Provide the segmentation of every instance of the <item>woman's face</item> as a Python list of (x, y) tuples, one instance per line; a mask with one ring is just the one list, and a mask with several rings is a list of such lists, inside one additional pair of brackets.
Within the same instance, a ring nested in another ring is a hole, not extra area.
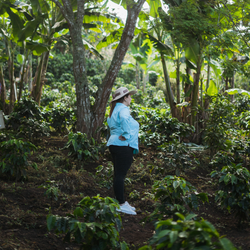
[(127, 106), (129, 106), (131, 102), (132, 98), (131, 99), (131, 95), (128, 95), (128, 97), (125, 97), (123, 103), (124, 104)]

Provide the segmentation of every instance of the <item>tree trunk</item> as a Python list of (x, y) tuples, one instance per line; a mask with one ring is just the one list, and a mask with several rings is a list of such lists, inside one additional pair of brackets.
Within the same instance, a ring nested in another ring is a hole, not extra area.
[(143, 93), (145, 93), (146, 85), (146, 74), (144, 70), (142, 70), (143, 82), (143, 91), (142, 89)]
[(165, 83), (166, 85), (167, 95), (170, 107), (172, 116), (173, 117), (177, 118), (180, 122), (181, 118), (181, 116), (180, 112), (176, 106), (176, 104), (174, 100), (174, 97), (172, 92), (170, 80), (169, 75), (167, 69), (165, 58), (163, 53), (161, 53), (161, 59), (164, 75)]
[(4, 78), (2, 65), (0, 63), (0, 84), (1, 94), (0, 92), (1, 96), (2, 108), (4, 113), (7, 114), (7, 107), (5, 102), (6, 100), (6, 87)]
[(177, 104), (180, 103), (180, 63), (179, 52), (180, 54), (179, 48), (177, 53), (178, 53), (177, 61), (176, 64), (177, 62), (176, 69), (176, 77), (177, 93)]
[(11, 51), (10, 56), (8, 62), (9, 73), (10, 85), (10, 101), (9, 110), (8, 110), (10, 114), (13, 110), (15, 101), (16, 100), (15, 97), (16, 90), (14, 89), (16, 88), (14, 80), (14, 52), (12, 53)]
[[(210, 66), (208, 61), (207, 70), (207, 77), (206, 88), (206, 92), (209, 86), (210, 80)], [(209, 57), (209, 59), (210, 59), (210, 58)]]
[(32, 94), (31, 94), (34, 100), (38, 103), (39, 103), (39, 93), (41, 82), (42, 72), (44, 60), (44, 55), (45, 57), (44, 53), (43, 53), (40, 58), (40, 60), (38, 64), (35, 76), (33, 81), (32, 88)]
[(28, 70), (27, 75), (28, 89), (31, 93), (32, 89), (32, 53), (29, 53), (28, 60), (28, 64), (29, 64), (28, 68), (27, 72)]
[(197, 70), (195, 76), (193, 89), (192, 93), (191, 108), (191, 124), (194, 125), (195, 125), (197, 110), (198, 112), (197, 107), (198, 109), (197, 104), (198, 99), (199, 85), (200, 73), (202, 64), (201, 60), (201, 56), (199, 56), (197, 66)]
[(229, 79), (230, 78), (226, 77), (225, 82), (225, 90), (229, 89), (228, 88), (228, 83)]
[[(234, 88), (235, 86), (235, 82), (234, 75), (235, 77), (235, 72), (233, 72), (233, 75), (231, 79), (231, 88)], [(234, 101), (234, 95), (231, 95), (231, 101)]]
[(19, 93), (18, 97), (18, 101), (20, 101), (22, 95), (23, 85), (24, 80), (24, 76), (26, 72), (26, 62), (28, 54), (28, 51), (25, 56), (25, 57), (20, 73), (21, 77), (20, 78)]
[(138, 62), (136, 60), (136, 77), (137, 89), (140, 89), (140, 66)]

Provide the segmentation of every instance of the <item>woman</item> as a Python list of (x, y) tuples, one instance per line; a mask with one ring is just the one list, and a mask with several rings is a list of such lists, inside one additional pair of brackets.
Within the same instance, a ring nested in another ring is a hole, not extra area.
[(124, 198), (124, 182), (127, 172), (132, 164), (133, 158), (133, 154), (139, 153), (138, 140), (139, 126), (138, 122), (133, 119), (131, 115), (128, 107), (131, 102), (131, 95), (135, 94), (137, 91), (134, 90), (130, 91), (124, 87), (119, 87), (115, 92), (113, 96), (113, 100), (111, 102), (111, 108), (109, 116), (107, 120), (110, 131), (110, 137), (107, 144), (112, 155), (114, 166), (114, 183), (113, 181), (114, 194), (120, 205), (120, 209), (117, 210), (128, 214), (136, 215), (135, 208), (130, 205)]

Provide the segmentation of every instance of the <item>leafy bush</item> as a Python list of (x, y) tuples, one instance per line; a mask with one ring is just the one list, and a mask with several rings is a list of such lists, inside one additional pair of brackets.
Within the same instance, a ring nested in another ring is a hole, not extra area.
[(230, 153), (223, 151), (218, 151), (213, 157), (210, 163), (208, 164), (214, 168), (220, 169), (223, 167), (221, 166), (229, 165), (234, 162), (233, 154), (231, 153)]
[[(29, 165), (30, 165), (28, 161), (28, 156), (34, 152), (32, 151), (36, 150), (36, 148), (33, 144), (29, 142), (25, 142), (19, 139), (10, 139), (12, 140), (5, 141), (1, 143), (0, 144), (0, 154), (1, 160), (0, 165), (0, 169), (3, 174), (14, 177), (18, 180), (22, 177), (26, 177), (26, 170)], [(36, 164), (31, 165), (35, 168), (36, 168)]]
[(49, 125), (44, 121), (39, 121), (35, 119), (31, 119), (21, 118), (20, 121), (20, 127), (19, 125), (17, 136), (24, 136), (30, 140), (30, 141), (34, 141), (34, 139), (39, 140), (43, 137), (45, 136), (49, 136)]
[(176, 212), (186, 213), (188, 212), (187, 207), (190, 209), (198, 209), (199, 204), (198, 199), (202, 200), (204, 202), (208, 202), (208, 198), (207, 194), (203, 193), (198, 194), (195, 188), (188, 182), (184, 179), (180, 177), (172, 176), (167, 176), (160, 181), (156, 181), (152, 187), (152, 192), (155, 196), (155, 200), (161, 202), (156, 204), (156, 209), (150, 217), (155, 218), (161, 219), (167, 215), (172, 215)]
[[(73, 214), (69, 214), (67, 217), (63, 217), (49, 214), (47, 217), (47, 227), (50, 232), (53, 228), (58, 233), (62, 233), (66, 234), (64, 241), (70, 241), (72, 235), (77, 243), (81, 243), (83, 249), (96, 249), (105, 250), (116, 249), (119, 245), (119, 232), (121, 228), (121, 219), (120, 215), (116, 212), (116, 208), (118, 208), (118, 204), (114, 200), (109, 197), (103, 198), (98, 196), (92, 197), (86, 197), (79, 202), (77, 208), (75, 209)], [(81, 221), (78, 220), (81, 218)]]
[(133, 69), (127, 68), (129, 69), (120, 69), (119, 74), (118, 72), (118, 77), (123, 79), (125, 84), (129, 84), (134, 81), (136, 80), (135, 77), (136, 73), (134, 69)]
[(73, 57), (71, 53), (64, 54), (60, 53), (56, 53), (58, 54), (55, 54), (53, 58), (52, 58), (48, 61), (47, 72), (53, 73), (55, 81), (59, 81), (60, 77), (64, 74), (72, 74), (73, 70)]
[(5, 117), (6, 130), (11, 130), (17, 132), (18, 137), (19, 136), (24, 136), (30, 140), (37, 139), (39, 139), (44, 136), (48, 136), (49, 134), (49, 129), (48, 125), (44, 120), (43, 114), (38, 105), (35, 101), (29, 98), (25, 97), (19, 102), (15, 103), (13, 112), (9, 115)]
[(201, 220), (193, 220), (196, 215), (191, 214), (186, 217), (179, 213), (175, 214), (180, 218), (176, 221), (173, 221), (173, 219), (158, 221), (155, 225), (155, 232), (154, 236), (150, 240), (150, 245), (142, 247), (138, 250), (166, 249), (170, 249), (174, 250), (179, 249), (191, 250), (198, 249), (204, 249), (211, 250), (209, 249), (226, 250), (236, 250), (232, 243), (226, 238), (221, 237), (218, 232), (212, 224), (207, 221)]
[(24, 118), (29, 119), (29, 118), (38, 120), (39, 121), (45, 120), (44, 119), (43, 115), (38, 105), (35, 101), (30, 98), (24, 97), (24, 98), (20, 100), (21, 101), (15, 103), (13, 111), (10, 115), (5, 117), (6, 119), (6, 128), (8, 129), (17, 130), (19, 127), (21, 122), (20, 121), (21, 118)]
[(218, 188), (219, 189), (216, 193), (215, 201), (223, 208), (226, 208), (230, 213), (233, 209), (235, 216), (239, 218), (239, 227), (242, 221), (249, 219), (250, 206), (250, 175), (249, 170), (241, 166), (243, 164), (237, 164), (231, 163), (231, 165), (224, 166), (221, 171), (215, 171), (211, 172), (211, 177), (217, 178)]
[(243, 112), (249, 111), (250, 109), (250, 98), (247, 96), (239, 95), (235, 95), (235, 99), (234, 101), (237, 114), (238, 115), (239, 115)]
[(157, 146), (170, 141), (171, 137), (174, 133), (181, 138), (189, 137), (194, 131), (194, 127), (187, 124), (179, 122), (177, 118), (171, 118), (168, 111), (164, 110), (151, 109), (147, 108), (139, 107), (137, 106), (131, 113), (132, 116), (136, 118), (136, 119), (140, 124), (140, 135), (139, 133), (140, 142), (144, 144), (144, 145), (157, 147)]
[(43, 91), (43, 92), (40, 103), (42, 107), (43, 106), (47, 106), (52, 102), (54, 102), (60, 99), (61, 98), (61, 94), (60, 93), (53, 90), (52, 90), (50, 86), (44, 86)]
[(57, 133), (67, 133), (70, 126), (74, 128), (76, 124), (76, 116), (72, 108), (68, 108), (65, 104), (61, 103), (54, 103), (52, 108), (45, 107), (47, 108), (43, 110), (47, 113), (45, 113), (45, 117), (47, 121), (52, 128), (54, 128)]
[(233, 105), (228, 98), (219, 95), (214, 99), (210, 109), (210, 114), (208, 119), (206, 123), (204, 141), (209, 148), (210, 149), (211, 157), (219, 150), (225, 150), (227, 146), (227, 141), (230, 140), (231, 131), (229, 132), (230, 129), (234, 127), (235, 123), (233, 117), (236, 117), (233, 115), (234, 109)]
[(80, 132), (75, 133), (71, 132), (68, 135), (68, 141), (65, 146), (64, 149), (66, 148), (70, 151), (68, 155), (69, 156), (73, 157), (81, 161), (83, 160), (87, 160), (88, 158), (96, 160), (99, 158), (98, 155), (99, 151), (95, 141), (93, 138), (89, 139), (88, 140), (87, 135)]
[(105, 167), (103, 165), (99, 165), (96, 169), (96, 180), (98, 183), (98, 185), (102, 186), (109, 189), (112, 187), (113, 183), (113, 177), (114, 173), (112, 163)]
[(175, 174), (180, 177), (180, 173), (184, 171), (184, 172), (188, 169), (192, 167), (193, 163), (193, 162), (189, 155), (190, 153), (188, 149), (184, 144), (179, 142), (177, 139), (172, 139), (174, 140), (168, 143), (165, 143), (158, 147), (161, 151), (159, 154), (159, 157), (164, 159), (164, 165), (168, 167), (168, 168), (172, 168), (175, 169)]

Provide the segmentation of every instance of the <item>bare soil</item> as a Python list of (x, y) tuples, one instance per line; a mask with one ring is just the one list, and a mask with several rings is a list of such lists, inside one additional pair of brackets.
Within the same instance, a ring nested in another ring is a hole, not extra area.
[[(110, 196), (114, 197), (112, 188), (105, 188), (94, 178), (97, 166), (101, 165), (106, 166), (110, 166), (111, 159), (108, 151), (97, 162), (85, 162), (79, 167), (79, 163), (69, 158), (67, 150), (61, 150), (66, 142), (65, 137), (50, 137), (42, 142), (36, 143), (38, 149), (30, 158), (30, 162), (36, 162), (38, 167), (38, 172), (32, 168), (28, 169), (27, 174), (28, 178), (22, 181), (16, 182), (12, 180), (0, 179), (0, 249), (8, 250), (21, 249), (19, 250), (38, 249), (42, 250), (63, 249), (79, 249), (79, 245), (75, 243), (67, 243), (63, 242), (63, 235), (57, 235), (52, 232), (48, 232), (46, 224), (46, 216), (48, 215), (50, 206), (53, 214), (64, 215), (68, 213), (72, 213), (78, 203), (83, 197), (88, 196), (92, 197), (98, 194), (102, 197)], [(144, 222), (145, 217), (149, 215), (154, 209), (154, 202), (148, 195), (151, 189), (154, 179), (148, 170), (152, 166), (159, 166), (163, 163), (157, 158), (157, 151), (150, 148), (141, 147), (140, 152), (136, 157), (128, 175), (132, 183), (126, 185), (126, 195), (135, 190), (139, 193), (139, 197), (131, 196), (127, 196), (127, 200), (137, 208), (137, 216), (121, 214), (123, 227), (120, 233), (120, 239), (130, 245), (130, 249), (137, 249), (142, 246), (147, 244), (154, 231), (154, 224), (151, 222)], [(231, 240), (235, 247), (245, 250), (250, 249), (250, 227), (249, 223), (244, 222), (241, 228), (238, 227), (238, 222), (234, 215), (220, 209), (214, 202), (214, 195), (216, 188), (209, 175), (211, 171), (208, 164), (208, 159), (206, 152), (197, 152), (196, 156), (202, 164), (186, 172), (182, 177), (196, 187), (199, 192), (205, 192), (209, 194), (209, 204), (201, 204), (199, 211), (195, 211), (197, 215), (211, 222), (221, 234)], [(48, 185), (48, 180), (56, 182), (61, 190), (57, 201), (48, 199), (45, 195), (46, 188), (40, 186)], [(167, 174), (173, 174), (174, 172), (170, 170)]]

